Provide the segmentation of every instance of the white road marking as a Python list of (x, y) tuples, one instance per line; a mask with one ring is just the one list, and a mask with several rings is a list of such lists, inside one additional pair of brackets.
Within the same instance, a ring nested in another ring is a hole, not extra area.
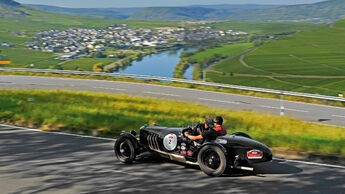
[(308, 113), (310, 111), (301, 110), (289, 108), (285, 108), (285, 110), (288, 110), (298, 112)]
[(331, 116), (336, 117), (345, 118), (345, 116), (339, 115), (333, 115)]
[(216, 102), (218, 102), (232, 104), (239, 104), (241, 103), (229, 101), (216, 100), (212, 99), (200, 98), (198, 99), (202, 100)]
[(286, 162), (298, 163), (311, 165), (320, 166), (326, 167), (337, 168), (345, 169), (345, 166), (336, 165), (326, 164), (311, 162), (304, 161), (298, 160), (292, 160), (280, 158), (275, 158), (274, 156), (273, 160), (281, 161)]
[(144, 93), (151, 94), (160, 95), (167, 96), (180, 97), (180, 95), (170, 94), (165, 93), (153, 92), (142, 92)]
[[(62, 135), (79, 137), (86, 138), (96, 139), (101, 140), (112, 141), (116, 141), (116, 139), (108, 138), (97, 137), (91, 136), (82, 135), (72, 134), (60, 132), (55, 132), (43, 131), (41, 130), (28, 128), (15, 126), (10, 125), (0, 124), (1, 127), (7, 127), (17, 129), (22, 129), (30, 131), (32, 131), (44, 133), (57, 134)], [(297, 163), (313, 165), (318, 166), (328, 167), (345, 169), (345, 166), (335, 165), (325, 164), (312, 162), (308, 162), (299, 160), (293, 160), (278, 158), (273, 157), (273, 160)]]
[(103, 87), (94, 87), (92, 88), (97, 88), (101, 89), (110, 90), (122, 91), (126, 91), (126, 89), (115, 88)]
[[(295, 109), (289, 108), (283, 108), (286, 110), (298, 112), (308, 113), (309, 111)], [(274, 109), (280, 110), (282, 108), (278, 107), (275, 107), (262, 105), (259, 107)]]
[(25, 130), (38, 132), (54, 134), (63, 135), (79, 137), (84, 138), (89, 138), (103, 140), (112, 141), (116, 141), (115, 139), (109, 138), (98, 137), (82, 135), (66, 133), (60, 132), (56, 132), (44, 131), (36, 129), (22, 127), (14, 126), (10, 125), (0, 124), (1, 127), (9, 127), (15, 129), (23, 129)]
[(278, 109), (280, 108), (270, 106), (260, 105), (260, 107), (274, 109)]

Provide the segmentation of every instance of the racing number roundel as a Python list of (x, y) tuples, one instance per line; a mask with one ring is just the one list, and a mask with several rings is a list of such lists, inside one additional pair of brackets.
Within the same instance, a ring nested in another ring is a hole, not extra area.
[(171, 133), (167, 135), (166, 135), (163, 140), (163, 144), (166, 149), (170, 151), (174, 150), (176, 148), (177, 144), (177, 136), (175, 134)]

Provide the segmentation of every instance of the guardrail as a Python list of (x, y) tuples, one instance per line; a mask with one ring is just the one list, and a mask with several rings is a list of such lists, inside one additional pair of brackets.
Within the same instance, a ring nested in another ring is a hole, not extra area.
[(252, 87), (242, 86), (237, 85), (225, 84), (210, 82), (199, 81), (182, 79), (162, 77), (156, 76), (139, 75), (129, 74), (112, 73), (96, 72), (79, 71), (63, 70), (58, 70), (42, 69), (20, 68), (8, 68), (0, 67), (0, 71), (22, 71), (29, 72), (52, 73), (65, 74), (88, 75), (96, 75), (100, 76), (119, 77), (123, 78), (142, 79), (162, 81), (166, 81), (184, 83), (195, 84), (199, 85), (212, 86), (226, 88), (236, 89), (250, 91), (275, 94), (285, 95), (310, 98), (326, 100), (337, 101), (345, 102), (345, 98), (341, 98), (337, 97), (314, 94), (303, 93), (287, 91), (268, 89)]

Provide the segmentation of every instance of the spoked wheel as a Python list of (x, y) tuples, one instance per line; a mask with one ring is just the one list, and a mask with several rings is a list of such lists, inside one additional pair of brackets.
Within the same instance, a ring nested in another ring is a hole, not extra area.
[(123, 137), (125, 138), (119, 138), (115, 143), (114, 148), (115, 156), (122, 162), (128, 164), (132, 163), (135, 159), (136, 155), (134, 146), (130, 139)]
[(210, 176), (219, 176), (223, 174), (226, 169), (227, 164), (225, 155), (224, 153), (219, 147), (211, 145), (207, 145), (201, 149), (198, 155), (198, 162), (201, 169), (204, 173)]

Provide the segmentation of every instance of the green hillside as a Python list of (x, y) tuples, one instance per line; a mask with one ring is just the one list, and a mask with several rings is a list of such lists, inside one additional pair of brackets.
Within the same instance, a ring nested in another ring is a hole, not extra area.
[(10, 0), (0, 0), (0, 32), (4, 31), (7, 32), (12, 31), (31, 32), (35, 32), (40, 30), (55, 29), (66, 29), (69, 27), (98, 28), (104, 28), (116, 24), (127, 24), (129, 28), (139, 27), (152, 28), (166, 26), (177, 26), (180, 24), (176, 22), (162, 21), (131, 21), (111, 19), (88, 17), (76, 16), (54, 13), (49, 12), (45, 11), (35, 8), (24, 6), (14, 1)]
[(202, 7), (156, 7), (146, 8), (131, 16), (130, 19), (141, 20), (220, 20), (243, 21), (302, 21), (318, 23), (328, 23), (345, 17), (345, 4), (344, 0), (329, 0), (317, 3), (298, 5), (284, 6), (262, 9), (230, 8), (226, 6), (222, 9), (219, 8), (213, 9)]
[(311, 32), (305, 32), (299, 33), (277, 40), (273, 40), (251, 52), (223, 62), (212, 67), (212, 70), (220, 72), (232, 73), (236, 76), (220, 75), (215, 72), (209, 72), (209, 78), (213, 81), (261, 87), (265, 87), (279, 89), (287, 89), (297, 91), (336, 95), (345, 91), (345, 41), (344, 37), (345, 31), (345, 19), (338, 22), (322, 27)]
[(20, 4), (14, 1), (10, 0), (0, 0), (0, 17), (6, 18), (10, 18), (23, 15), (27, 15), (27, 13), (26, 13), (22, 10), (23, 6)]
[(129, 19), (151, 20), (192, 20), (194, 19), (203, 20), (207, 19), (206, 15), (216, 10), (213, 9), (207, 8), (179, 7), (152, 7), (150, 8), (146, 8), (142, 9), (139, 13), (132, 15)]
[(26, 6), (28, 6), (44, 10), (49, 12), (67, 14), (75, 15), (79, 16), (98, 17), (116, 19), (126, 19), (131, 15), (139, 11), (141, 9), (139, 8), (88, 8), (70, 8), (51, 6), (30, 4)]
[(318, 2), (320, 3), (298, 5), (286, 6), (275, 8), (260, 10), (254, 10), (244, 14), (237, 14), (231, 15), (226, 19), (235, 20), (242, 20), (263, 21), (276, 21), (287, 20), (291, 21), (296, 20), (310, 20), (310, 21), (314, 18), (318, 18), (322, 20), (330, 20), (334, 21), (345, 17), (345, 0), (327, 0), (329, 1)]

